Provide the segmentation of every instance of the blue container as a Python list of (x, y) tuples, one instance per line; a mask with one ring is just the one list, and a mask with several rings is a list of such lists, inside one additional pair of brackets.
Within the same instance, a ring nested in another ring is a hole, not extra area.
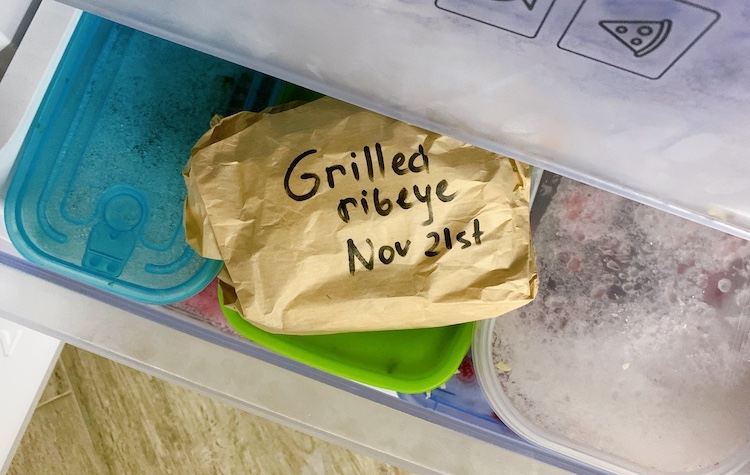
[(201, 258), (186, 244), (182, 222), (186, 191), (181, 172), (197, 139), (207, 130), (213, 114), (225, 115), (245, 108), (257, 110), (307, 92), (245, 68), (84, 13), (60, 63), (21, 150), (5, 204), (6, 225), (14, 246), (30, 261), (89, 284), (141, 302), (163, 304), (186, 299), (202, 289), (214, 278), (223, 263)]

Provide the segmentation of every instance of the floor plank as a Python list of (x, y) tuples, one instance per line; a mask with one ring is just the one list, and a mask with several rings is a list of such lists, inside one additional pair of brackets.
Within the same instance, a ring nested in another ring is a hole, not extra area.
[(38, 407), (44, 406), (46, 404), (72, 392), (71, 385), (64, 366), (61, 361), (58, 361), (50, 377), (49, 381), (42, 394), (38, 403)]
[(59, 361), (28, 426), (9, 468), (8, 475), (102, 474), (107, 473), (103, 460), (96, 451), (74, 395), (68, 385), (63, 363)]
[(66, 346), (54, 374), (34, 415), (11, 466), (10, 475), (58, 473), (93, 474), (235, 474), (294, 474), (309, 475), (347, 474), (407, 475), (407, 472), (230, 407), (214, 400), (70, 346)]

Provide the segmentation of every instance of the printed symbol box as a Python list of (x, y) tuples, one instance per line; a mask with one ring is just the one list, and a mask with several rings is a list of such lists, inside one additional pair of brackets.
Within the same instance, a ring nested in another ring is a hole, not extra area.
[(435, 5), (442, 10), (517, 34), (530, 38), (536, 37), (555, 0), (436, 0)]
[(674, 64), (693, 47), (700, 44), (699, 40), (718, 20), (720, 16), (718, 12), (681, 0), (634, 0), (625, 2), (618, 0), (587, 0), (581, 6), (567, 28), (558, 45), (562, 49), (650, 79), (658, 79)]

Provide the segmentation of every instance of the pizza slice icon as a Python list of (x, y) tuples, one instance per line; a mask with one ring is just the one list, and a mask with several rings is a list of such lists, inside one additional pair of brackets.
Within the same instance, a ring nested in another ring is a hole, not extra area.
[(671, 31), (672, 21), (668, 19), (658, 21), (600, 21), (599, 25), (619, 41), (630, 49), (636, 57), (642, 57), (657, 49), (666, 39)]

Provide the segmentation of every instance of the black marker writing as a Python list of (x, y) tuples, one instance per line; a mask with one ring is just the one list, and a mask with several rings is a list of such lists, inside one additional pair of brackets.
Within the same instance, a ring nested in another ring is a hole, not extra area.
[(347, 247), (349, 258), (349, 272), (354, 275), (355, 269), (355, 258), (359, 260), (362, 265), (368, 270), (372, 270), (374, 266), (374, 247), (369, 237), (366, 241), (370, 248), (370, 259), (366, 260), (362, 255), (352, 239), (347, 239)]
[(289, 197), (296, 201), (304, 201), (312, 197), (317, 193), (321, 180), (317, 175), (310, 173), (301, 173), (300, 178), (304, 180), (310, 179), (314, 179), (314, 186), (306, 193), (299, 195), (291, 191), (289, 181), (292, 173), (297, 165), (306, 157), (317, 152), (315, 149), (310, 149), (297, 156), (291, 163), (285, 175), (284, 182), (284, 187), (286, 192)]
[[(426, 226), (432, 224), (434, 219), (432, 199), (433, 195), (432, 187), (428, 183), (423, 190), (417, 184), (410, 188), (405, 187), (400, 190), (394, 206), (394, 200), (382, 196), (380, 188), (374, 188), (371, 199), (366, 189), (361, 191), (362, 196), (359, 200), (349, 197), (341, 199), (337, 207), (338, 215), (343, 222), (347, 223), (351, 220), (352, 210), (359, 208), (364, 215), (369, 215), (373, 207), (379, 216), (387, 216), (396, 209), (400, 208), (405, 210), (413, 207), (415, 203), (408, 200), (411, 191), (417, 201), (425, 204), (427, 209), (427, 218), (422, 224)], [(440, 202), (450, 202), (456, 197), (457, 193), (445, 194), (449, 185), (447, 180), (440, 180), (435, 189), (434, 195)]]
[(414, 185), (413, 190), (414, 190), (414, 194), (419, 202), (426, 203), (428, 210), (428, 219), (421, 224), (428, 225), (432, 224), (433, 220), (433, 214), (431, 198), (431, 189), (430, 185), (426, 185), (424, 195), (421, 194), (417, 185)]
[[(441, 236), (437, 231), (428, 232), (426, 236), (432, 243), (425, 252), (425, 256), (430, 257), (436, 257), (442, 252), (438, 249), (441, 242)], [(446, 251), (453, 249), (454, 245), (453, 240), (453, 233), (450, 228), (446, 227), (442, 229), (443, 245)], [(480, 224), (479, 219), (473, 219), (473, 227), (474, 231), (471, 236), (474, 238), (474, 245), (482, 245), (481, 237), (484, 233), (480, 228)], [(462, 244), (460, 249), (465, 249), (472, 246), (472, 242), (466, 239), (467, 231), (459, 231), (455, 236), (455, 241)]]
[[(316, 195), (319, 190), (321, 179), (319, 175), (308, 171), (302, 173), (297, 177), (302, 180), (313, 180), (313, 186), (306, 193), (298, 193), (291, 190), (290, 180), (298, 178), (293, 176), (303, 159), (319, 151), (315, 149), (310, 149), (300, 154), (292, 160), (285, 174), (284, 187), (288, 196), (296, 201), (304, 201)], [(391, 168), (396, 175), (403, 175), (409, 172), (414, 173), (424, 172), (429, 173), (429, 156), (425, 153), (423, 145), (418, 145), (418, 151), (412, 154), (407, 163), (405, 156), (402, 152), (398, 152), (391, 158)], [(335, 189), (338, 174), (339, 181), (345, 177), (350, 176), (356, 181), (361, 181), (360, 169), (356, 159), (358, 155), (354, 152), (350, 152), (351, 162), (348, 168), (343, 164), (334, 164), (323, 169), (329, 189)], [(367, 172), (367, 176), (371, 182), (375, 182), (375, 165), (371, 148), (364, 145), (363, 151)], [(386, 163), (383, 149), (381, 143), (375, 143), (375, 160), (377, 160), (377, 167), (381, 178), (386, 178)], [(346, 171), (351, 169), (351, 175)]]
[[(369, 260), (364, 257), (357, 246), (352, 239), (347, 239), (347, 248), (350, 274), (354, 274), (356, 270), (356, 262), (359, 261), (362, 266), (367, 270), (373, 270), (375, 263), (375, 246), (369, 238), (364, 240), (370, 249), (370, 256)], [(396, 256), (405, 257), (409, 250), (411, 241), (407, 240), (403, 246), (400, 241), (396, 241), (393, 246), (388, 245), (380, 246), (377, 253), (379, 261), (385, 265), (391, 264), (395, 260)]]

